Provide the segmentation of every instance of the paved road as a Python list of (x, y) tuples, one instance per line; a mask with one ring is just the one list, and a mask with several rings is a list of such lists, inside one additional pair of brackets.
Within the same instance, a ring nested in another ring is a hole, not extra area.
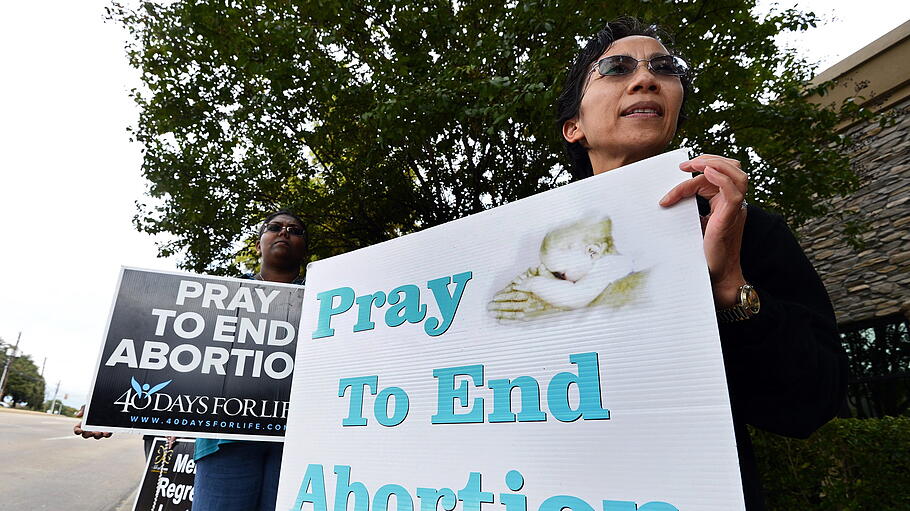
[(0, 409), (0, 507), (5, 511), (58, 510), (79, 511), (122, 511), (131, 509), (136, 488), (144, 466), (142, 441), (139, 435), (117, 434), (108, 439), (96, 440), (77, 437), (71, 432), (76, 419), (51, 415), (24, 413)]

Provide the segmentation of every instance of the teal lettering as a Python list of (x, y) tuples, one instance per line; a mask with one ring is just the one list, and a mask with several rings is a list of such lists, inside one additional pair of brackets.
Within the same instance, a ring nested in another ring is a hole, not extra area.
[(418, 323), (424, 319), (427, 309), (426, 305), (420, 303), (420, 291), (417, 286), (408, 284), (397, 287), (390, 292), (387, 301), (391, 306), (385, 315), (385, 322), (390, 327), (396, 327), (401, 325), (406, 321), (410, 323)]
[(546, 499), (539, 507), (539, 511), (561, 511), (568, 508), (574, 511), (594, 511), (592, 507), (583, 500), (577, 497), (564, 495), (558, 495)]
[(369, 494), (367, 488), (363, 483), (359, 482), (350, 483), (350, 476), (351, 466), (337, 465), (333, 468), (337, 477), (336, 484), (334, 511), (347, 511), (347, 503), (352, 493), (354, 494), (354, 504), (353, 511), (369, 511)]
[[(354, 302), (355, 294), (352, 288), (348, 287), (343, 287), (323, 292), (317, 294), (317, 299), (320, 303), (317, 328), (312, 334), (312, 339), (316, 339), (333, 336), (335, 331), (331, 326), (331, 319), (334, 315), (343, 314), (351, 308)], [(338, 304), (334, 306), (335, 296), (340, 299)]]
[(540, 394), (538, 382), (530, 376), (521, 376), (513, 380), (505, 379), (490, 380), (488, 386), (493, 392), (493, 412), (489, 414), (488, 419), (490, 423), (501, 422), (516, 422), (516, 416), (511, 410), (511, 393), (513, 388), (518, 388), (521, 396), (521, 410), (517, 416), (518, 422), (525, 422), (546, 421), (546, 414), (540, 410)]
[[(396, 287), (389, 292), (377, 291), (371, 294), (357, 296), (351, 287), (342, 287), (318, 293), (319, 309), (316, 328), (312, 333), (312, 340), (334, 336), (335, 330), (331, 324), (334, 316), (345, 314), (357, 303), (357, 320), (352, 329), (354, 333), (376, 329), (376, 324), (372, 318), (372, 310), (385, 308), (384, 321), (388, 327), (397, 327), (407, 323), (415, 324), (424, 322), (423, 328), (426, 334), (433, 337), (442, 335), (451, 327), (468, 283), (472, 278), (472, 272), (468, 271), (427, 281), (426, 286), (431, 291), (439, 312), (439, 317), (427, 317), (428, 307), (426, 303), (422, 303), (421, 288), (413, 284), (406, 284)], [(242, 325), (245, 332), (252, 325)]]
[(375, 395), (378, 384), (378, 375), (369, 376), (346, 378), (340, 379), (339, 386), (338, 397), (343, 397), (347, 389), (351, 387), (351, 395), (349, 405), (349, 415), (341, 421), (343, 426), (363, 426), (367, 425), (367, 419), (363, 417), (363, 403), (364, 387), (368, 385), (371, 395)]
[[(378, 422), (382, 425), (388, 427), (398, 426), (407, 416), (409, 409), (409, 400), (408, 396), (404, 390), (398, 387), (387, 387), (380, 392), (374, 403), (374, 414)], [(388, 404), (391, 397), (394, 397), (394, 412), (390, 417), (388, 414)]]
[[(581, 418), (586, 420), (609, 419), (610, 415), (609, 410), (602, 407), (599, 367), (597, 352), (569, 355), (570, 363), (578, 365), (578, 374), (563, 372), (556, 375), (552, 378), (548, 386), (547, 393), (549, 410), (557, 420), (564, 422), (571, 422)], [(570, 407), (568, 393), (571, 384), (577, 385), (579, 392), (579, 407), (575, 411)]]
[[(454, 275), (453, 278), (445, 277), (428, 281), (427, 285), (433, 294), (442, 317), (441, 324), (438, 318), (432, 317), (428, 318), (424, 325), (424, 329), (427, 334), (431, 336), (438, 336), (446, 332), (453, 320), (467, 283), (472, 277), (472, 272), (465, 272)], [(454, 280), (455, 284), (455, 288), (451, 296), (448, 291), (448, 285)]]
[[(527, 511), (527, 496), (520, 494), (499, 493), (500, 501), (505, 507), (507, 511)], [(510, 470), (505, 477), (506, 484), (509, 489), (516, 492), (520, 490), (524, 484), (524, 478), (522, 474), (516, 470)]]
[(654, 501), (655, 502), (650, 502), (643, 505), (639, 508), (639, 511), (679, 511), (676, 507), (666, 502)]
[(379, 308), (385, 305), (386, 299), (385, 292), (379, 291), (371, 295), (360, 296), (355, 299), (358, 306), (358, 321), (354, 326), (352, 331), (356, 332), (375, 329), (375, 324), (371, 319), (372, 308), (375, 307)]
[(468, 481), (463, 489), (458, 492), (458, 499), (464, 503), (463, 507), (463, 511), (480, 511), (481, 508), (480, 503), (490, 503), (494, 502), (493, 493), (481, 491), (481, 474), (478, 472), (471, 472)]
[(433, 376), (438, 379), (437, 413), (431, 417), (431, 423), (436, 424), (471, 423), (483, 423), (483, 399), (479, 397), (474, 399), (472, 409), (467, 414), (455, 414), (455, 400), (460, 401), (462, 409), (468, 407), (468, 390), (467, 381), (462, 381), (456, 389), (455, 382), (455, 376), (469, 376), (472, 380), (475, 387), (483, 387), (483, 365), (478, 365), (433, 369)]
[(453, 511), (457, 504), (457, 500), (454, 491), (449, 488), (442, 488), (438, 490), (430, 488), (417, 488), (417, 495), (420, 502), (420, 511), (436, 511), (440, 500), (444, 511)]
[(374, 497), (373, 504), (374, 511), (387, 511), (388, 507), (388, 502), (392, 494), (396, 496), (396, 511), (413, 511), (413, 501), (411, 496), (405, 488), (396, 484), (387, 484), (379, 488)]
[(304, 503), (313, 503), (313, 511), (327, 511), (323, 467), (318, 464), (309, 464), (294, 504), (294, 509), (300, 510)]

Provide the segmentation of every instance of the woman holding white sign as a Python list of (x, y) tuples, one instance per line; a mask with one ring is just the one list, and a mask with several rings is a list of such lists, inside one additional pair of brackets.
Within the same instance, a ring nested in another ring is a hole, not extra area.
[[(257, 442), (222, 440), (199, 438), (195, 445), (196, 475), (192, 510), (197, 511), (273, 511), (275, 506), (283, 446), (281, 442)], [(256, 248), (261, 256), (261, 271), (254, 275), (246, 275), (247, 278), (276, 282), (303, 284), (299, 269), (305, 261), (307, 250), (306, 232), (303, 221), (292, 213), (281, 211), (268, 215), (260, 228)]]
[[(822, 283), (783, 220), (744, 202), (749, 178), (737, 160), (715, 155), (702, 155), (680, 164), (681, 171), (698, 174), (672, 189), (658, 202), (668, 208), (687, 197), (698, 196), (704, 235), (704, 248), (717, 312), (733, 412), (745, 497), (750, 511), (764, 508), (746, 423), (788, 436), (806, 437), (835, 415), (844, 399), (847, 370), (831, 304)], [(690, 87), (690, 66), (661, 43), (659, 30), (628, 18), (609, 23), (588, 42), (569, 71), (564, 90), (557, 102), (559, 128), (572, 163), (573, 178), (582, 179), (664, 152), (675, 135)], [(517, 287), (500, 309), (512, 313), (521, 308), (514, 303), (524, 300), (533, 307), (534, 299)]]

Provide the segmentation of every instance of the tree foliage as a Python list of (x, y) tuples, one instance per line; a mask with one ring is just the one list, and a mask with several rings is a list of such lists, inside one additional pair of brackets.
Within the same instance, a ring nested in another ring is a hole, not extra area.
[(46, 411), (55, 410), (55, 413), (71, 417), (75, 417), (78, 409), (63, 404), (63, 402), (59, 399), (51, 400), (45, 401), (43, 406)]
[(848, 389), (848, 400), (854, 416), (862, 418), (869, 417), (881, 417), (887, 415), (910, 415), (910, 342), (910, 322), (903, 318), (893, 318), (864, 328), (853, 329), (842, 333), (842, 340), (848, 356), (851, 377)]
[(162, 255), (183, 254), (183, 267), (199, 272), (232, 273), (249, 258), (252, 225), (267, 211), (285, 207), (298, 211), (309, 225), (311, 258), (325, 257), (484, 210), (554, 187), (568, 180), (553, 120), (553, 105), (569, 65), (583, 41), (619, 15), (634, 15), (675, 32), (677, 50), (693, 63), (697, 73), (687, 121), (677, 140), (697, 153), (717, 153), (740, 159), (752, 174), (753, 198), (797, 221), (823, 212), (820, 199), (849, 190), (856, 182), (844, 152), (847, 142), (833, 131), (841, 115), (802, 100), (812, 68), (773, 40), (782, 31), (805, 30), (818, 22), (814, 14), (786, 9), (757, 17), (754, 0), (577, 2), (568, 0), (478, 1), (412, 0), (242, 1), (145, 2), (133, 9), (114, 4), (108, 16), (128, 29), (127, 55), (141, 74), (143, 86), (132, 93), (142, 113), (131, 134), (144, 148), (143, 175), (149, 180), (148, 200), (140, 203), (135, 222), (139, 230), (171, 237), (160, 247)]
[[(5, 395), (11, 396), (14, 406), (25, 402), (28, 409), (41, 410), (44, 402), (45, 380), (41, 376), (37, 367), (29, 355), (20, 354), (11, 361), (8, 372)], [(12, 355), (12, 347), (0, 339), (0, 372), (7, 362), (7, 357)]]
[(910, 493), (898, 489), (910, 487), (910, 417), (884, 417), (879, 419), (834, 419), (805, 440), (782, 437), (755, 429), (751, 432), (768, 511), (798, 510), (802, 511), (825, 510), (910, 510)]

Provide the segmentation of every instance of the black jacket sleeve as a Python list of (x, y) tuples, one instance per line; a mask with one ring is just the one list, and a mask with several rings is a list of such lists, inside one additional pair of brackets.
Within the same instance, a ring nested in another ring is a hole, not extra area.
[(749, 320), (719, 325), (734, 419), (778, 434), (805, 438), (836, 415), (845, 398), (847, 375), (847, 360), (841, 344), (831, 303), (821, 280), (783, 220), (756, 207), (749, 206), (741, 254), (741, 262), (745, 279), (757, 289), (761, 303), (760, 313)]

